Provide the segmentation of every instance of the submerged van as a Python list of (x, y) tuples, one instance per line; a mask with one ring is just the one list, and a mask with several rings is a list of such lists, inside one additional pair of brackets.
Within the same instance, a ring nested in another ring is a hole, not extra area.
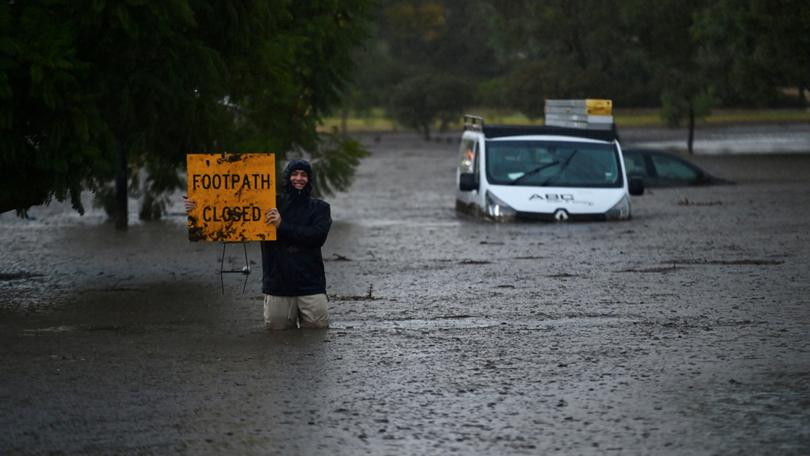
[[(546, 106), (546, 126), (509, 126), (487, 125), (482, 117), (467, 115), (460, 145), (457, 175), (456, 207), (459, 211), (483, 216), (500, 221), (519, 219), (554, 221), (601, 220), (622, 220), (631, 218), (630, 195), (642, 195), (643, 183), (638, 179), (628, 179), (618, 139), (612, 121), (612, 114), (605, 114), (604, 103), (610, 100), (548, 100)], [(591, 109), (594, 101), (603, 103), (600, 109)]]

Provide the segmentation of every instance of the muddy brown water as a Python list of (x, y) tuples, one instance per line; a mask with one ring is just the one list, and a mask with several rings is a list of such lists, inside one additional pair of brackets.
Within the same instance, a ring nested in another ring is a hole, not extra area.
[[(454, 207), (455, 140), (423, 141), (409, 134), (365, 138), (374, 154), (363, 162), (352, 190), (331, 198), (334, 222), (325, 250), (332, 327), (328, 330), (268, 332), (262, 328), (258, 246), (248, 246), (252, 269), (244, 296), (240, 274), (225, 276), (225, 294), (220, 292), (219, 245), (188, 243), (179, 197), (168, 219), (116, 232), (96, 210), (81, 218), (59, 203), (32, 211), (33, 221), (0, 215), (0, 405), (0, 454), (451, 454), (809, 454), (810, 440), (810, 155), (762, 156), (698, 156), (694, 161), (738, 185), (651, 190), (633, 200), (634, 219), (626, 222), (571, 224), (494, 224), (456, 215)], [(241, 248), (228, 246), (225, 267), (241, 268), (244, 262)]]

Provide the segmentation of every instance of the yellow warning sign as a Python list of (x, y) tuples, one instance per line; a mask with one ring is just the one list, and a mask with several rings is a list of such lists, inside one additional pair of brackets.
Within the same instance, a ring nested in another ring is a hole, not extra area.
[(586, 104), (587, 114), (592, 115), (612, 115), (612, 100), (606, 99), (586, 99)]
[(187, 191), (189, 199), (194, 201), (196, 207), (188, 213), (189, 240), (194, 241), (243, 241), (276, 240), (275, 226), (265, 223), (265, 213), (276, 206), (275, 175), (275, 154), (256, 154), (187, 154)]

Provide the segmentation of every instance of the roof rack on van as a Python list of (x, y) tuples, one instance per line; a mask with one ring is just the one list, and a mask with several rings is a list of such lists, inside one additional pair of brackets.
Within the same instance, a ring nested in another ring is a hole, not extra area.
[(464, 117), (464, 130), (482, 131), (484, 124), (484, 119), (482, 116), (465, 114)]
[(620, 139), (612, 117), (612, 101), (603, 99), (581, 99), (577, 100), (546, 100), (545, 113), (545, 125), (537, 126), (486, 125), (483, 116), (464, 114), (464, 130), (480, 131), (488, 138), (494, 138), (510, 136), (545, 135), (550, 135), (580, 137), (610, 142)]
[(585, 138), (611, 142), (619, 139), (618, 133), (614, 129), (608, 130), (598, 130), (581, 128), (563, 127), (543, 125), (544, 126), (523, 126), (501, 125), (487, 125), (482, 128), (483, 135), (487, 138), (494, 138), (512, 136), (545, 135), (566, 136)]

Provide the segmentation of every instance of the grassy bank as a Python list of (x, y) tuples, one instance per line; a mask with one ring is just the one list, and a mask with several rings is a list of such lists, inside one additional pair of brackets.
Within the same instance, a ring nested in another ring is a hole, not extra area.
[[(810, 122), (810, 110), (782, 109), (755, 110), (750, 109), (717, 109), (708, 117), (699, 121), (699, 125), (739, 123), (806, 122)], [(383, 109), (375, 109), (365, 116), (351, 115), (346, 119), (346, 128), (350, 132), (380, 131), (378, 132), (407, 130), (385, 117)], [(628, 108), (614, 110), (615, 121), (619, 127), (665, 127), (657, 109), (638, 109)], [(499, 111), (490, 109), (472, 109), (468, 112), (484, 116), (486, 122), (494, 124), (525, 125), (539, 125), (543, 123), (542, 119), (529, 119), (520, 113)], [(336, 116), (326, 118), (321, 129), (327, 131), (336, 128), (341, 129), (342, 119)], [(461, 118), (459, 122), (449, 125), (453, 129), (461, 129)], [(439, 129), (437, 123), (433, 130)]]

